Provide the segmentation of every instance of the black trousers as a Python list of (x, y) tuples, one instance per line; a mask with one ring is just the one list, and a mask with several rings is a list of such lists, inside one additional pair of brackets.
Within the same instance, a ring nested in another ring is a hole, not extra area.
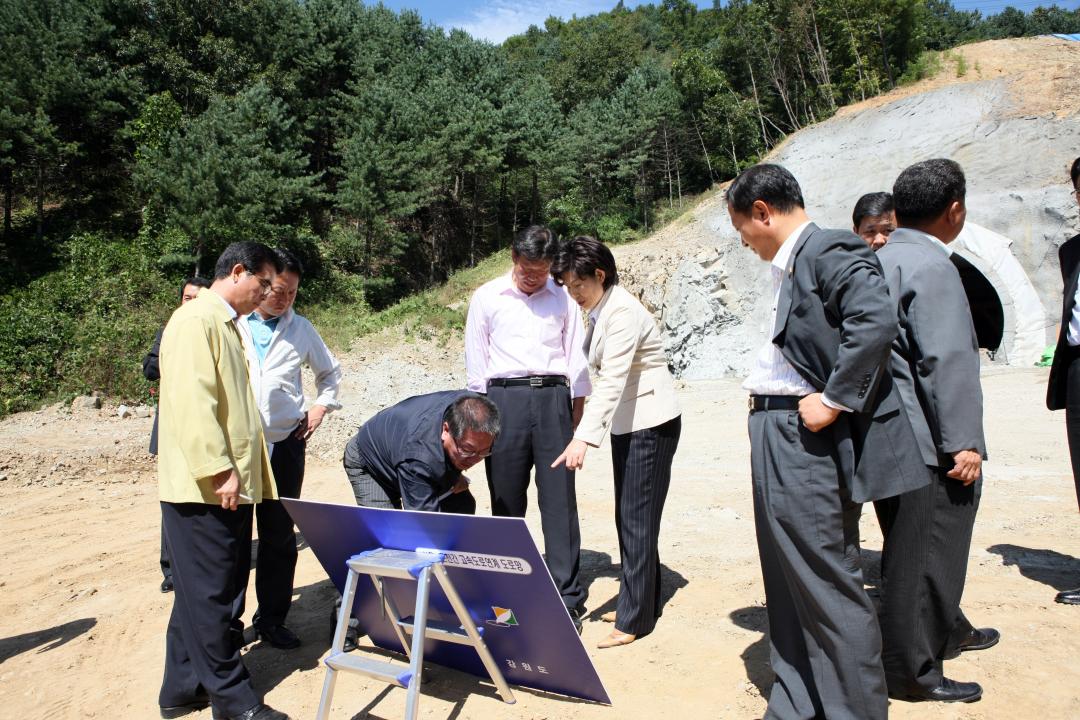
[(883, 643), (883, 663), (890, 695), (901, 697), (908, 695), (922, 696), (942, 683), (942, 661), (959, 640), (960, 631), (967, 632), (972, 628), (959, 610), (965, 579), (973, 526), (980, 495), (982, 480), (967, 486), (948, 478), (940, 468), (928, 468), (932, 480), (928, 486), (879, 502), (884, 537), (880, 621)]
[(860, 558), (858, 523), (862, 507), (849, 499), (831, 426), (814, 434), (801, 424), (797, 411), (771, 410), (750, 412), (749, 423), (755, 525), (769, 620), (770, 662), (776, 676), (770, 692), (766, 720), (825, 718), (832, 720), (885, 720), (889, 703), (881, 663), (881, 638), (872, 603), (864, 589)]
[(614, 477), (616, 514), (615, 519), (619, 542), (621, 579), (616, 612), (616, 629), (642, 637), (652, 631), (661, 613), (661, 579), (658, 542), (662, 512), (670, 484), (672, 464), (681, 433), (681, 416), (657, 426), (624, 434), (611, 434), (611, 447)]
[(561, 465), (553, 470), (550, 465), (562, 452), (572, 438), (571, 401), (569, 387), (489, 386), (488, 397), (500, 409), (501, 431), (485, 464), (494, 516), (524, 517), (527, 509), (527, 494), (531, 472), (534, 467), (547, 566), (565, 605), (571, 609), (582, 609), (587, 595), (579, 581), (580, 537), (574, 473)]
[(165, 669), (158, 702), (163, 708), (192, 702), (202, 688), (210, 695), (215, 715), (235, 716), (262, 702), (242, 661), (236, 631), (242, 615), (250, 565), (252, 505), (241, 505), (235, 512), (204, 503), (175, 503), (161, 502), (163, 524), (171, 553), (174, 587), (174, 603), (167, 630)]
[(162, 521), (161, 531), (160, 552), (160, 557), (159, 562), (163, 578), (166, 580), (171, 580), (172, 576), (171, 564), (170, 562), (164, 527), (164, 521)]
[(1071, 349), (1071, 355), (1066, 376), (1066, 426), (1071, 463), (1078, 503), (1080, 507), (1080, 349)]
[[(272, 627), (283, 624), (291, 605), (297, 554), (295, 529), (292, 518), (279, 500), (265, 500), (256, 505), (255, 514), (259, 540), (256, 564), (256, 592), (258, 607), (252, 623), (260, 627)], [(279, 497), (296, 499), (300, 497), (304, 477), (306, 441), (291, 435), (273, 445), (271, 464)]]
[[(353, 490), (357, 506), (387, 509), (402, 509), (402, 500), (399, 493), (392, 494), (362, 467), (351, 462), (347, 453), (345, 460), (345, 471)], [(474, 515), (476, 507), (476, 500), (469, 490), (451, 494), (439, 502), (439, 512)]]

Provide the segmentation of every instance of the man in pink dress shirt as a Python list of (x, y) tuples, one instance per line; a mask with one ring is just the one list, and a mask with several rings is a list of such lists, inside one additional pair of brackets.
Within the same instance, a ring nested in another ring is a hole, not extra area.
[(565, 289), (555, 284), (549, 271), (559, 246), (553, 233), (544, 226), (532, 226), (519, 233), (512, 244), (512, 272), (480, 286), (471, 299), (466, 328), (466, 361), (469, 390), (486, 393), (499, 409), (503, 427), (485, 464), (494, 516), (525, 517), (530, 473), (534, 467), (548, 569), (579, 632), (586, 594), (578, 580), (580, 541), (574, 473), (563, 466), (549, 467), (569, 442), (582, 413), (585, 398), (591, 391), (583, 345), (585, 334), (580, 314)]

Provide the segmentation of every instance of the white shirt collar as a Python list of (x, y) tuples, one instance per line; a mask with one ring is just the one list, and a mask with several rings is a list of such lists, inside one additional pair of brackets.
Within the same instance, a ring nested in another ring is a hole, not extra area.
[(215, 297), (219, 299), (226, 308), (231, 320), (235, 322), (238, 316), (236, 311), (227, 300), (215, 291), (211, 290)]
[(528, 298), (535, 297), (544, 292), (549, 292), (554, 293), (557, 287), (554, 282), (553, 278), (549, 275), (546, 280), (544, 285), (537, 290), (530, 294), (525, 293), (519, 289), (513, 277), (513, 269), (505, 276), (506, 285), (503, 292), (508, 290), (517, 295), (524, 298)]
[(911, 233), (920, 237), (926, 240), (932, 245), (941, 250), (948, 258), (955, 252), (952, 248), (933, 235), (911, 228), (898, 228), (897, 231), (902, 230), (906, 233)]
[(787, 237), (778, 250), (772, 261), (772, 266), (782, 273), (786, 270), (798, 238), (812, 221), (808, 220), (801, 224)]

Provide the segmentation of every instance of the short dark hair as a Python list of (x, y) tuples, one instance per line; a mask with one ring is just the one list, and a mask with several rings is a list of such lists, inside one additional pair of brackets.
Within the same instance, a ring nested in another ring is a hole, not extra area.
[(558, 241), (555, 233), (545, 226), (541, 225), (533, 225), (519, 232), (515, 237), (512, 243), (512, 251), (514, 255), (532, 261), (543, 260), (552, 262), (558, 253)]
[(1080, 189), (1080, 185), (1078, 185), (1078, 180), (1080, 180), (1080, 157), (1077, 157), (1072, 164), (1070, 171), (1070, 176), (1074, 189)]
[(881, 216), (894, 211), (895, 207), (892, 195), (887, 192), (875, 192), (865, 194), (859, 198), (854, 208), (852, 216), (853, 226), (857, 229), (864, 218)]
[(918, 224), (937, 219), (955, 201), (964, 202), (966, 195), (966, 181), (962, 168), (952, 159), (936, 158), (914, 164), (903, 170), (895, 181), (892, 192), (898, 224), (907, 225)]
[(463, 394), (447, 407), (443, 415), (443, 420), (447, 425), (452, 438), (459, 439), (468, 431), (488, 434), (495, 438), (500, 434), (500, 416), (498, 408), (493, 402), (484, 395), (470, 392)]
[(183, 300), (184, 292), (187, 286), (192, 285), (201, 288), (209, 288), (212, 284), (210, 280), (204, 277), (198, 276), (194, 276), (185, 279), (180, 286), (179, 291), (179, 296), (181, 301)]
[(220, 255), (215, 265), (215, 280), (227, 277), (231, 272), (233, 267), (238, 264), (242, 265), (247, 272), (256, 273), (268, 265), (274, 268), (275, 272), (283, 272), (283, 266), (281, 261), (272, 249), (261, 243), (245, 242), (235, 242), (227, 246)]
[(613, 254), (607, 246), (591, 236), (577, 236), (563, 244), (551, 268), (551, 274), (557, 284), (562, 285), (561, 275), (566, 272), (571, 272), (580, 277), (594, 276), (596, 270), (602, 270), (604, 274), (603, 289), (608, 289), (619, 282), (618, 274)]
[(289, 250), (284, 248), (276, 248), (274, 251), (281, 263), (283, 268), (278, 272), (292, 272), (299, 278), (303, 278), (303, 265), (299, 258)]
[(764, 163), (750, 167), (739, 174), (732, 183), (725, 194), (727, 202), (733, 210), (742, 214), (749, 213), (755, 201), (761, 200), (771, 207), (782, 213), (788, 213), (796, 208), (804, 208), (804, 201), (800, 186), (794, 176), (785, 168), (779, 165)]

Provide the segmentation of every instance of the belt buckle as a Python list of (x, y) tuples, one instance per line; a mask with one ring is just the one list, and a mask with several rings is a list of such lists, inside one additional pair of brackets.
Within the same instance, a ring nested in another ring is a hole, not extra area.
[(539, 388), (543, 386), (543, 378), (538, 376), (530, 376), (529, 379), (529, 386), (533, 388)]
[(752, 412), (754, 411), (754, 402), (753, 395), (749, 395), (747, 399), (747, 406), (749, 411)]

